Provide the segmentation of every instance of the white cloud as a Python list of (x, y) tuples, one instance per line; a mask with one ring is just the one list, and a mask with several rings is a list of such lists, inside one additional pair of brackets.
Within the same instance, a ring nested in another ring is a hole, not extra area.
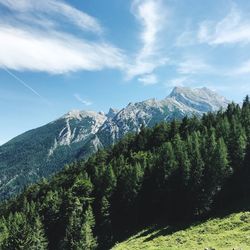
[(190, 74), (203, 73), (209, 71), (211, 71), (211, 66), (209, 65), (200, 58), (188, 58), (182, 61), (177, 65), (177, 69), (178, 73), (183, 74)]
[(201, 43), (207, 43), (211, 45), (229, 44), (236, 43), (250, 43), (250, 18), (244, 18), (242, 12), (234, 6), (231, 10), (229, 14), (224, 17), (223, 19), (218, 22), (210, 21), (205, 21), (201, 23), (199, 28), (198, 35), (198, 41)]
[(144, 85), (153, 85), (159, 82), (158, 81), (158, 80), (156, 75), (154, 74), (148, 74), (144, 75), (138, 78), (138, 81), (142, 82)]
[(0, 25), (0, 67), (15, 70), (25, 70), (46, 72), (54, 74), (60, 74), (80, 70), (100, 70), (106, 68), (114, 68), (122, 70), (125, 66), (125, 57), (121, 50), (110, 44), (99, 39), (92, 39), (92, 41), (77, 37), (77, 36), (61, 30), (65, 24), (69, 23), (84, 30), (92, 31), (95, 34), (100, 34), (103, 30), (98, 20), (81, 11), (76, 9), (62, 1), (54, 0), (32, 1), (34, 0), (0, 0), (0, 4), (5, 5), (10, 11), (5, 13), (1, 18)]
[[(150, 76), (156, 68), (167, 63), (167, 58), (162, 55), (160, 43), (160, 36), (166, 25), (167, 11), (163, 4), (162, 0), (133, 0), (131, 10), (141, 26), (141, 30), (139, 34), (140, 44), (140, 49), (135, 53), (125, 52), (110, 43), (106, 42), (103, 36), (105, 30), (97, 19), (83, 12), (60, 0), (45, 0), (41, 1), (25, 0), (0, 0), (0, 4), (10, 9), (1, 16), (0, 25), (0, 67), (21, 71), (25, 70), (45, 72), (56, 74), (62, 74), (82, 70), (96, 71), (108, 68), (117, 69), (125, 73), (128, 80), (138, 77), (140, 81), (147, 84), (157, 82), (155, 76)], [(84, 33), (70, 33), (71, 29), (67, 29), (67, 24), (85, 31), (93, 32), (96, 36), (91, 38), (91, 40), (82, 38)]]
[(183, 86), (184, 86), (184, 83), (186, 83), (188, 79), (189, 78), (185, 76), (183, 77), (179, 77), (172, 79), (168, 81), (167, 82), (165, 85), (167, 87)]
[(239, 75), (250, 74), (250, 60), (249, 60), (245, 62), (237, 68), (228, 72), (228, 75), (237, 75), (235, 76)]
[(179, 47), (183, 47), (193, 45), (195, 43), (195, 39), (194, 32), (190, 30), (187, 30), (185, 31), (177, 37), (175, 44), (175, 46)]
[(35, 30), (27, 30), (5, 26), (6, 27), (0, 26), (0, 66), (16, 70), (24, 70), (43, 71), (56, 74), (65, 73), (78, 70), (100, 70), (104, 68), (123, 68), (123, 57), (120, 50), (108, 44), (92, 42), (74, 37), (68, 34), (62, 33), (48, 32), (44, 34)]
[(79, 94), (74, 94), (74, 97), (81, 103), (87, 106), (89, 106), (93, 104), (91, 101), (83, 99)]
[(160, 51), (159, 40), (160, 33), (163, 31), (166, 24), (166, 20), (167, 16), (166, 9), (162, 2), (159, 0), (134, 0), (132, 7), (132, 11), (134, 15), (139, 22), (142, 28), (140, 35), (140, 39), (142, 46), (138, 53), (136, 54), (134, 62), (129, 65), (127, 69), (127, 77), (130, 79), (136, 76), (141, 76), (145, 74), (150, 74), (158, 67), (166, 63), (167, 59), (163, 57)]
[(102, 33), (102, 27), (97, 19), (69, 5), (62, 1), (56, 0), (44, 0), (40, 1), (28, 0), (0, 0), (0, 4), (3, 4), (11, 10), (22, 14), (16, 17), (21, 17), (28, 16), (35, 21), (40, 18), (43, 17), (40, 23), (41, 25), (44, 20), (46, 26), (47, 22), (46, 19), (50, 18), (53, 23), (53, 18), (57, 17), (61, 17), (65, 23), (65, 21), (70, 22), (84, 30), (88, 30), (93, 32)]

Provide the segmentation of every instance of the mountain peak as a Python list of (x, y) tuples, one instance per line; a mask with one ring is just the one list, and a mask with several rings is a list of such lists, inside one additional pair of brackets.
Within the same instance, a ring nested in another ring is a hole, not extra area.
[(74, 119), (81, 120), (86, 117), (96, 117), (103, 116), (104, 118), (105, 114), (102, 112), (98, 112), (98, 113), (94, 111), (84, 111), (76, 110), (72, 110), (70, 111), (61, 117), (63, 119)]
[(188, 95), (192, 94), (197, 95), (214, 95), (219, 96), (216, 92), (206, 87), (196, 88), (185, 87), (179, 86), (175, 86), (169, 96), (169, 97), (173, 97), (177, 96), (181, 94), (184, 95)]
[(119, 111), (118, 109), (115, 109), (111, 107), (108, 112), (107, 115), (107, 117), (112, 119)]
[(224, 108), (228, 105), (229, 101), (215, 92), (206, 87), (198, 88), (194, 88), (194, 89), (187, 87), (175, 87), (172, 91), (168, 98), (170, 98), (174, 99), (178, 102), (197, 109), (198, 108), (201, 112), (215, 111), (222, 107), (223, 108)]
[(173, 96), (177, 94), (177, 93), (181, 93), (185, 88), (186, 87), (176, 86), (175, 86), (172, 91), (171, 90), (170, 96)]

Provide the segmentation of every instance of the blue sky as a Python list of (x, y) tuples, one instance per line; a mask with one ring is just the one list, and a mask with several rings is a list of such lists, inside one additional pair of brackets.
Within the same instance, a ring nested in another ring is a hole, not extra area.
[(107, 112), (109, 107), (120, 108), (130, 103), (154, 97), (160, 99), (168, 95), (174, 86), (200, 87), (205, 86), (215, 90), (229, 99), (240, 102), (245, 95), (250, 93), (250, 1), (242, 0), (233, 1), (223, 0), (200, 1), (194, 0), (73, 0), (69, 1), (53, 0), (36, 1), (32, 0), (0, 0), (0, 113), (1, 117), (0, 130), (0, 144), (25, 131), (43, 125), (73, 109), (102, 111)]

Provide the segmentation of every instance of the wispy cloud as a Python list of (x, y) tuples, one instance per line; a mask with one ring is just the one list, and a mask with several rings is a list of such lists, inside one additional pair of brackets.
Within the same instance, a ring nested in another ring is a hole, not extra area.
[(199, 29), (198, 34), (198, 38), (199, 42), (203, 43), (207, 43), (211, 45), (229, 44), (236, 43), (250, 43), (250, 19), (245, 17), (241, 11), (235, 6), (233, 6), (230, 12), (221, 20), (217, 22), (213, 21), (205, 21), (201, 23)]
[(239, 75), (250, 74), (250, 60), (243, 62), (240, 66), (234, 69), (233, 69), (228, 72), (228, 75), (232, 75), (237, 76)]
[[(62, 1), (56, 0), (44, 0), (40, 1), (28, 0), (0, 0), (0, 4), (4, 5), (12, 11), (16, 11), (19, 15), (16, 15), (17, 19), (25, 16), (32, 17), (35, 22), (39, 17), (41, 21), (45, 21), (45, 25), (47, 24), (49, 18), (51, 23), (54, 23), (55, 19), (52, 17), (56, 17), (60, 19), (64, 19), (64, 23), (65, 25), (65, 20), (77, 26), (81, 29), (86, 30), (97, 33), (102, 33), (103, 29), (98, 20), (95, 18), (69, 5)], [(60, 22), (56, 22), (56, 25), (60, 25)]]
[[(4, 13), (0, 21), (0, 67), (9, 69), (22, 71), (27, 70), (32, 71), (47, 72), (53, 74), (62, 74), (82, 70), (95, 71), (110, 68), (119, 70), (125, 74), (126, 79), (130, 80), (136, 77), (145, 84), (151, 84), (156, 83), (157, 79), (153, 73), (156, 68), (167, 63), (167, 58), (161, 54), (160, 37), (166, 25), (167, 15), (167, 10), (162, 0), (133, 0), (131, 8), (133, 14), (141, 27), (139, 34), (140, 47), (136, 53), (129, 51), (125, 52), (105, 39), (105, 30), (98, 19), (73, 7), (62, 0), (45, 0), (41, 1), (25, 0), (0, 0), (0, 5), (4, 6), (10, 10)], [(83, 38), (86, 31), (93, 33), (91, 38)], [(78, 34), (72, 31), (75, 28), (79, 28), (83, 33)], [(71, 29), (67, 29), (67, 25), (71, 25)]]
[(86, 40), (80, 39), (65, 33), (49, 32), (44, 33), (40, 31), (18, 28), (7, 26), (0, 26), (0, 67), (5, 67), (10, 69), (21, 70), (43, 71), (55, 74), (68, 73), (66, 72), (81, 70), (99, 70), (105, 68), (121, 68), (123, 65), (123, 56), (120, 50), (106, 43), (91, 42)]
[(202, 73), (206, 72), (211, 71), (211, 66), (205, 62), (202, 58), (191, 57), (183, 60), (179, 63), (177, 65), (177, 69), (178, 73), (182, 74), (186, 74), (188, 75), (193, 74)]
[(78, 101), (86, 106), (89, 106), (93, 104), (91, 101), (83, 99), (79, 94), (74, 94), (74, 96)]
[[(75, 26), (93, 33), (99, 35), (103, 30), (98, 20), (76, 9), (62, 1), (52, 0), (35, 1), (31, 0), (25, 0), (21, 1), (17, 0), (0, 0), (0, 4), (5, 5), (9, 10), (3, 17), (0, 22), (0, 67), (17, 70), (22, 70), (41, 71), (56, 74), (60, 74), (80, 70), (100, 70), (106, 68), (110, 68), (123, 69), (125, 64), (125, 57), (120, 49), (102, 39), (95, 38), (91, 40), (81, 38), (72, 33), (70, 33), (62, 27), (69, 22)], [(22, 22), (18, 22), (21, 17)]]
[(178, 47), (183, 47), (192, 45), (205, 44), (211, 45), (213, 46), (217, 45), (230, 44), (235, 44), (237, 43), (246, 44), (250, 43), (250, 20), (249, 16), (240, 9), (238, 7), (236, 4), (233, 4), (229, 12), (224, 17), (219, 20), (204, 20), (198, 24), (198, 28), (188, 29), (181, 33), (177, 38), (175, 44)]
[(184, 82), (185, 83), (187, 82), (189, 78), (186, 76), (182, 77), (179, 77), (168, 80), (165, 84), (166, 87), (171, 87), (180, 86), (184, 86)]
[(145, 75), (144, 75), (138, 78), (138, 81), (142, 82), (144, 86), (145, 85), (153, 85), (157, 83), (158, 81), (158, 79), (156, 75), (154, 74), (147, 74)]
[(188, 29), (186, 30), (177, 37), (175, 44), (175, 46), (180, 47), (184, 47), (188, 46), (193, 45), (196, 41), (197, 40), (195, 36), (194, 31)]
[(160, 46), (159, 37), (164, 28), (166, 24), (167, 16), (167, 11), (161, 0), (134, 0), (132, 6), (132, 12), (140, 24), (142, 28), (141, 32), (139, 37), (141, 42), (142, 46), (138, 53), (137, 53), (133, 62), (129, 66), (127, 70), (127, 77), (130, 79), (136, 76), (141, 76), (145, 74), (150, 74), (158, 67), (165, 64), (167, 60), (160, 52)]

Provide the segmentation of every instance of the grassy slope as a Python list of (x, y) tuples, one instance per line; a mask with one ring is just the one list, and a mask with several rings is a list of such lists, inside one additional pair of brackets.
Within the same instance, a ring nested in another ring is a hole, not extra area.
[(202, 250), (206, 249), (227, 250), (237, 249), (246, 250), (250, 249), (250, 212), (243, 212), (239, 213), (236, 213), (221, 219), (212, 219), (200, 224), (197, 224), (185, 229), (171, 233), (171, 228), (164, 228), (153, 231), (151, 230), (145, 230), (127, 240), (126, 241), (116, 245), (112, 250), (138, 250), (136, 249), (159, 250)]

